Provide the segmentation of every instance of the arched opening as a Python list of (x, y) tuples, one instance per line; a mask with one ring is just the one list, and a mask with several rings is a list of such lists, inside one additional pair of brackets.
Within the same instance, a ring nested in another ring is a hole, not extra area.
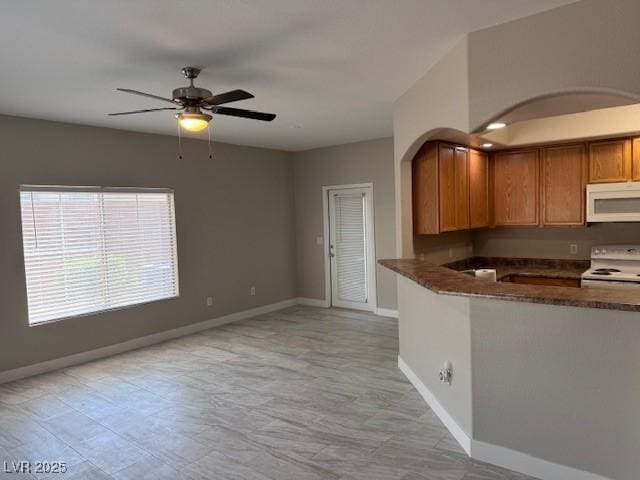
[[(513, 147), (538, 143), (564, 142), (580, 139), (629, 135), (634, 135), (640, 132), (640, 99), (630, 94), (604, 89), (596, 90), (578, 90), (558, 92), (529, 99), (518, 103), (489, 118), (474, 130), (471, 135), (501, 147)], [(501, 123), (506, 127), (492, 130), (488, 127)]]
[[(507, 149), (531, 145), (553, 144), (604, 138), (640, 136), (640, 99), (631, 94), (604, 89), (555, 92), (522, 101), (490, 117), (479, 127), (470, 133), (448, 128), (433, 129), (419, 136), (404, 153), (396, 166), (399, 211), (398, 234), (397, 242), (399, 255), (403, 257), (425, 257), (440, 262), (459, 257), (472, 250), (473, 240), (468, 232), (445, 233), (433, 236), (413, 235), (412, 161), (423, 145), (431, 140), (442, 140), (465, 146), (482, 148), (483, 144), (492, 144), (491, 150)], [(493, 122), (503, 122), (506, 127), (490, 131), (486, 127)]]

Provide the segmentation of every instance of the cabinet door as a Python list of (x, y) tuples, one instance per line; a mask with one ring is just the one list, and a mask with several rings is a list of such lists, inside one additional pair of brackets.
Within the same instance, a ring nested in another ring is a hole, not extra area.
[(585, 220), (586, 160), (586, 150), (583, 144), (545, 148), (541, 150), (542, 212), (542, 225), (568, 226), (573, 225), (583, 225)]
[(640, 181), (640, 137), (633, 140), (633, 155), (632, 176), (632, 180), (636, 181)]
[(455, 147), (447, 145), (439, 145), (439, 213), (440, 221), (439, 225), (440, 231), (451, 231), (456, 230), (456, 223), (455, 200), (456, 196), (455, 181)]
[(631, 155), (631, 140), (614, 140), (610, 141), (596, 142), (589, 144), (589, 183), (623, 182), (632, 178), (631, 167), (632, 162)]
[(456, 222), (456, 228), (459, 230), (469, 228), (469, 182), (468, 159), (468, 148), (458, 147), (454, 150), (455, 172), (455, 200)]
[(469, 225), (469, 213), (468, 204), (469, 200), (468, 177), (467, 149), (442, 143), (439, 147), (439, 198), (440, 232), (468, 229)]
[(424, 145), (414, 158), (412, 167), (412, 174), (413, 218), (414, 234), (439, 234), (438, 184), (438, 147), (436, 143), (429, 143)]
[(490, 226), (489, 179), (489, 161), (487, 153), (480, 151), (471, 149), (469, 152), (469, 224), (470, 228), (478, 228)]
[(537, 150), (525, 150), (513, 152), (500, 152), (495, 154), (494, 167), (494, 217), (496, 226), (533, 226), (539, 223), (538, 207), (539, 177), (538, 154)]

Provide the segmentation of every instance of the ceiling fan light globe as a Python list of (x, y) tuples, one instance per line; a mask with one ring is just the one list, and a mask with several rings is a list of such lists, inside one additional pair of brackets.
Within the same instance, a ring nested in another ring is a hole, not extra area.
[(181, 127), (189, 131), (196, 132), (204, 130), (208, 126), (208, 121), (200, 119), (195, 119), (187, 118), (180, 120)]
[(203, 130), (207, 128), (208, 124), (212, 117), (208, 115), (200, 113), (180, 113), (176, 115), (181, 128), (193, 132), (198, 132)]

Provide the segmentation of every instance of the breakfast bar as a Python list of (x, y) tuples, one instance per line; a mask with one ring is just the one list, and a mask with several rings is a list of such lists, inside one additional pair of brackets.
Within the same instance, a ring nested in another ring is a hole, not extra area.
[[(535, 476), (545, 478), (549, 471), (561, 471), (564, 478), (584, 478), (583, 470), (596, 470), (596, 463), (614, 469), (628, 458), (629, 449), (620, 445), (640, 445), (640, 419), (634, 399), (640, 398), (640, 376), (636, 373), (640, 352), (640, 296), (637, 288), (578, 287), (589, 266), (589, 261), (579, 261), (470, 257), (447, 265), (439, 265), (420, 259), (380, 260), (380, 264), (398, 274), (399, 332), (399, 366), (470, 457), (507, 467), (516, 461)], [(474, 278), (470, 271), (485, 267), (496, 268), (498, 281)], [(552, 446), (559, 440), (571, 447), (560, 451)], [(572, 286), (556, 286), (538, 283), (568, 281)], [(539, 284), (514, 283), (513, 276)], [(597, 441), (597, 455), (589, 446)], [(581, 466), (575, 470), (566, 464)]]

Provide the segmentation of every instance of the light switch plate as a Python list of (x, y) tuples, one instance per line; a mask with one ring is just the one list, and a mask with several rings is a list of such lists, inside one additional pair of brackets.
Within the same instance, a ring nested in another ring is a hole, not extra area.
[(324, 244), (324, 240), (322, 236), (317, 236), (316, 239), (316, 244), (318, 245), (322, 245)]

